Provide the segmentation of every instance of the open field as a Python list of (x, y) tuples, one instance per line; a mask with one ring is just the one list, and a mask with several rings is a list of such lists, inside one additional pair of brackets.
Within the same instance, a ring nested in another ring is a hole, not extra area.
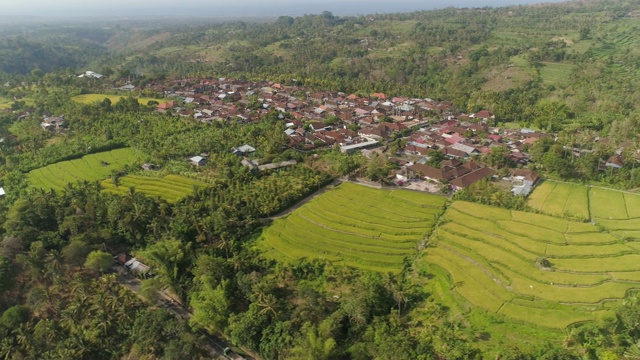
[(572, 72), (574, 68), (574, 65), (565, 63), (558, 63), (544, 62), (542, 67), (540, 71), (542, 79), (546, 83), (555, 85), (560, 84), (567, 83), (570, 78)]
[[(551, 215), (566, 215), (583, 219), (592, 219), (599, 225), (603, 226), (609, 230), (616, 230), (635, 231), (640, 230), (640, 195), (622, 191), (597, 187), (592, 187), (576, 184), (563, 183), (546, 180), (533, 191), (528, 200), (528, 205)], [(637, 238), (635, 233), (631, 238)]]
[[(8, 108), (11, 108), (11, 106), (14, 102), (14, 100), (12, 99), (0, 97), (0, 110)], [(24, 101), (26, 105), (34, 105), (34, 100), (31, 98), (24, 98), (18, 101)]]
[(257, 245), (266, 251), (267, 256), (284, 261), (290, 261), (305, 258), (322, 258), (340, 264), (382, 272), (397, 272), (402, 269), (405, 258), (416, 253), (419, 244), (431, 231), (438, 217), (443, 211), (446, 199), (442, 197), (403, 190), (379, 190), (349, 183), (344, 183), (338, 187), (310, 201), (284, 218), (276, 220), (271, 226), (264, 231)]
[(126, 165), (136, 162), (137, 157), (134, 151), (130, 148), (118, 149), (84, 156), (78, 159), (60, 162), (41, 168), (29, 172), (27, 176), (29, 183), (33, 186), (46, 189), (62, 190), (67, 184), (79, 181), (94, 181), (104, 179), (111, 175), (112, 171), (121, 169)]
[[(72, 98), (74, 101), (86, 104), (89, 104), (102, 101), (106, 98), (109, 98), (113, 104), (117, 103), (121, 98), (126, 98), (127, 94), (120, 95), (106, 94), (86, 94), (82, 95), (79, 95)], [(144, 98), (138, 98), (138, 102), (143, 105), (147, 105), (149, 101), (163, 102), (163, 99), (148, 98), (142, 97)]]
[(203, 182), (178, 175), (168, 175), (162, 178), (137, 175), (128, 175), (118, 179), (117, 187), (111, 179), (104, 180), (101, 184), (105, 191), (120, 194), (125, 194), (129, 193), (131, 187), (136, 191), (152, 197), (158, 196), (170, 202), (175, 202), (186, 196), (191, 195), (196, 187), (203, 188), (208, 185)]
[[(597, 319), (611, 314), (609, 303), (623, 298), (629, 291), (640, 290), (640, 276), (635, 275), (640, 269), (640, 243), (623, 241), (622, 237), (590, 224), (571, 221), (538, 214), (525, 213), (458, 201), (450, 206), (431, 238), (424, 259), (428, 271), (434, 268), (436, 273), (446, 271), (451, 289), (471, 305), (487, 312), (531, 324), (560, 329), (577, 322)], [(559, 192), (569, 199), (575, 192), (570, 187), (560, 187)], [(540, 258), (550, 261), (550, 269), (540, 266)], [(545, 183), (541, 193), (548, 193), (549, 183)]]
[(10, 108), (12, 103), (13, 103), (13, 100), (5, 98), (0, 97), (0, 109)]

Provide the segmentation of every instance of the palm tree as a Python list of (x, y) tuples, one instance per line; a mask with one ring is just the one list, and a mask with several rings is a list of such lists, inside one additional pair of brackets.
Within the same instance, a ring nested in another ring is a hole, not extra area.
[(633, 360), (640, 360), (640, 341), (634, 344), (633, 344), (624, 352), (623, 356), (628, 359)]
[(50, 279), (48, 280), (53, 280), (60, 277), (64, 266), (60, 260), (61, 257), (58, 250), (52, 249), (45, 256), (44, 277)]
[(259, 295), (258, 303), (256, 304), (262, 308), (258, 314), (263, 315), (270, 312), (276, 317), (276, 308), (278, 301), (274, 295), (270, 294), (265, 294), (261, 292)]
[(30, 352), (32, 348), (32, 336), (30, 327), (30, 323), (23, 323), (13, 330), (12, 334), (14, 335), (17, 342), (20, 346), (23, 349), (27, 352)]
[(13, 337), (8, 336), (0, 339), (0, 358), (4, 360), (9, 360), (15, 358), (17, 353), (19, 353), (19, 348)]
[(56, 327), (54, 320), (42, 319), (35, 324), (33, 334), (35, 338), (42, 341), (46, 344), (53, 344), (57, 342), (61, 333)]

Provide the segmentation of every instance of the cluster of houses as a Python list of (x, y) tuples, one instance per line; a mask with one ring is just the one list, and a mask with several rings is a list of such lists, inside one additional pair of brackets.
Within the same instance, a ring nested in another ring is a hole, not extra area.
[[(247, 123), (258, 120), (268, 112), (275, 110), (286, 124), (286, 133), (292, 147), (307, 150), (323, 147), (338, 147), (344, 152), (351, 152), (374, 147), (386, 146), (391, 140), (402, 139), (406, 141), (400, 152), (409, 159), (403, 171), (409, 171), (425, 180), (450, 183), (454, 189), (464, 188), (484, 178), (494, 176), (494, 171), (470, 160), (476, 156), (490, 152), (495, 147), (506, 148), (513, 163), (526, 165), (530, 159), (525, 149), (546, 134), (527, 129), (509, 130), (495, 127), (495, 116), (490, 111), (484, 110), (471, 114), (453, 113), (452, 102), (402, 97), (391, 97), (384, 93), (374, 93), (367, 96), (337, 92), (319, 91), (311, 92), (300, 86), (289, 86), (272, 82), (254, 82), (224, 78), (220, 79), (179, 80), (151, 87), (169, 100), (158, 105), (157, 112), (168, 112), (205, 122), (235, 120)], [(447, 160), (438, 169), (424, 164), (424, 158), (433, 150), (443, 153)], [(259, 164), (244, 157), (243, 164), (252, 169), (269, 169), (290, 164)], [(198, 156), (189, 159), (194, 165), (201, 166), (207, 159)], [(242, 149), (231, 149), (243, 153)]]
[[(157, 105), (156, 111), (191, 118), (205, 123), (231, 120), (247, 123), (258, 121), (269, 112), (276, 111), (286, 126), (285, 133), (292, 147), (305, 151), (325, 147), (336, 147), (345, 153), (374, 148), (388, 148), (391, 142), (397, 140), (393, 156), (402, 156), (405, 160), (399, 173), (428, 181), (449, 183), (455, 189), (464, 188), (484, 178), (494, 176), (496, 172), (472, 160), (496, 147), (504, 148), (514, 163), (525, 165), (529, 162), (528, 147), (547, 134), (525, 129), (506, 129), (495, 127), (495, 115), (486, 109), (472, 114), (454, 113), (452, 103), (425, 98), (391, 97), (384, 93), (374, 93), (367, 95), (325, 91), (310, 91), (302, 86), (222, 78), (214, 79), (187, 79), (147, 85), (143, 88), (126, 85), (126, 90), (154, 91), (168, 100)], [(248, 158), (256, 149), (247, 144), (229, 150), (243, 158), (242, 163), (250, 169), (264, 170), (292, 166), (292, 162), (262, 164)], [(64, 116), (44, 118), (41, 125), (44, 130), (64, 132)], [(447, 159), (437, 168), (427, 165), (431, 151), (439, 152)], [(205, 153), (187, 159), (194, 166), (205, 166), (208, 159)], [(83, 77), (100, 78), (100, 74), (87, 71)], [(524, 188), (518, 193), (526, 193)]]

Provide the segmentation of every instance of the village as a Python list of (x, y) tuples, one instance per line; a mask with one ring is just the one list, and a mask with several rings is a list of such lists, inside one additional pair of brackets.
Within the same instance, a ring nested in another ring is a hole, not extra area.
[[(268, 82), (253, 82), (222, 78), (218, 79), (172, 81), (164, 85), (152, 85), (149, 89), (171, 100), (158, 104), (155, 111), (187, 117), (206, 123), (234, 120), (246, 123), (256, 121), (269, 112), (276, 110), (286, 126), (285, 132), (292, 147), (304, 151), (326, 148), (336, 148), (348, 153), (360, 151), (368, 157), (375, 153), (387, 153), (397, 168), (390, 178), (395, 184), (416, 189), (438, 192), (444, 185), (454, 191), (465, 188), (480, 180), (498, 176), (496, 171), (477, 162), (477, 158), (497, 148), (505, 149), (510, 161), (520, 167), (501, 180), (510, 183), (514, 194), (527, 196), (539, 178), (536, 173), (525, 168), (530, 157), (526, 150), (542, 137), (552, 135), (528, 129), (509, 129), (497, 127), (495, 115), (491, 111), (483, 110), (470, 114), (454, 112), (452, 102), (390, 96), (384, 93), (373, 93), (368, 96), (324, 91), (311, 92), (300, 86)], [(246, 156), (256, 150), (248, 143), (233, 151), (244, 158), (242, 163), (249, 168), (261, 170), (293, 165), (295, 161), (272, 164), (260, 164)], [(429, 151), (438, 151), (444, 159), (437, 168), (429, 164)], [(201, 166), (207, 161), (204, 157), (194, 156), (189, 161), (196, 166)]]
[[(557, 135), (526, 128), (510, 128), (497, 126), (500, 122), (490, 110), (481, 110), (474, 113), (455, 112), (452, 102), (422, 98), (395, 97), (384, 93), (358, 94), (324, 91), (310, 91), (293, 80), (291, 85), (265, 81), (257, 82), (225, 78), (213, 79), (187, 79), (136, 87), (130, 84), (112, 87), (119, 94), (151, 94), (164, 99), (155, 106), (155, 112), (188, 118), (205, 123), (236, 121), (246, 124), (257, 121), (270, 112), (276, 111), (286, 127), (284, 131), (291, 147), (303, 152), (327, 149), (338, 149), (344, 153), (361, 152), (370, 159), (375, 153), (385, 154), (395, 167), (386, 182), (411, 189), (445, 193), (466, 188), (482, 179), (491, 178), (500, 182), (505, 189), (509, 188), (513, 194), (527, 196), (541, 177), (536, 172), (528, 169), (531, 157), (527, 150), (540, 139), (546, 137), (556, 139)], [(251, 156), (257, 150), (250, 144), (239, 144), (229, 151), (242, 157), (242, 164), (252, 170), (262, 171), (295, 165), (295, 160), (264, 164)], [(492, 152), (501, 153), (514, 168), (507, 173), (480, 163), (479, 158)], [(64, 116), (45, 116), (41, 124), (43, 130), (66, 134)], [(600, 160), (599, 171), (619, 169), (625, 165), (619, 149), (612, 157)], [(196, 154), (186, 160), (197, 168), (207, 164), (207, 154)], [(82, 77), (102, 80), (101, 74), (88, 71)], [(564, 146), (578, 156), (587, 150)], [(607, 142), (607, 138), (597, 138), (593, 141)], [(143, 164), (147, 171), (154, 164)], [(439, 161), (432, 161), (436, 151)]]

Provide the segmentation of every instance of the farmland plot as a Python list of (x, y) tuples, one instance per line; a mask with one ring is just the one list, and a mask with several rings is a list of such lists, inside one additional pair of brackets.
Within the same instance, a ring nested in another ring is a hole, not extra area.
[(444, 209), (446, 198), (404, 190), (379, 190), (349, 183), (344, 183), (337, 188), (312, 200), (286, 217), (278, 220), (264, 231), (259, 243), (269, 256), (284, 261), (293, 261), (304, 258), (315, 258), (326, 259), (340, 264), (383, 272), (397, 272), (401, 270), (407, 257), (415, 254), (419, 245), (431, 231), (438, 217)]
[[(473, 306), (517, 320), (545, 327), (563, 328), (576, 322), (596, 319), (611, 314), (611, 308), (602, 304), (622, 299), (628, 292), (640, 289), (640, 259), (640, 243), (629, 242), (616, 233), (591, 224), (571, 221), (543, 215), (512, 211), (458, 201), (453, 203), (442, 218), (442, 224), (436, 228), (425, 251), (425, 262), (449, 273), (452, 289)], [(586, 193), (581, 190), (576, 192), (570, 187), (561, 186), (559, 190), (568, 199), (575, 193)], [(550, 194), (559, 186), (553, 185)], [(628, 222), (633, 220), (607, 220)], [(549, 199), (537, 203), (543, 205)], [(493, 220), (485, 214), (493, 214)], [(624, 199), (620, 192), (618, 198)], [(621, 211), (616, 216), (623, 216)]]

